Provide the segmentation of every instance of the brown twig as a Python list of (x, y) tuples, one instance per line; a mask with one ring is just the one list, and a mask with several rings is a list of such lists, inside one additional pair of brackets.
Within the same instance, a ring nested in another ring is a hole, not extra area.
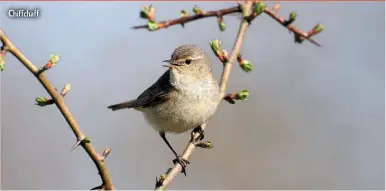
[[(230, 7), (231, 8), (222, 9), (215, 11), (209, 11), (198, 14), (195, 14), (191, 16), (181, 17), (181, 18), (157, 22), (157, 28), (152, 31), (154, 31), (165, 28), (167, 28), (170, 26), (177, 25), (181, 24), (183, 27), (185, 23), (204, 18), (217, 16), (215, 17), (221, 18), (225, 15), (241, 12), (240, 3), (238, 6)], [(315, 40), (310, 37), (314, 36), (306, 32), (304, 32), (293, 25), (287, 23), (287, 20), (276, 14), (275, 9), (265, 8), (263, 13), (265, 13), (285, 27), (290, 31), (294, 33), (295, 37), (295, 42), (300, 43), (305, 39), (316, 45), (320, 47), (322, 45)], [(134, 29), (148, 29), (148, 25), (141, 25), (132, 27)], [(252, 14), (246, 18), (249, 22), (253, 20), (257, 15)]]
[[(230, 74), (232, 67), (232, 63), (236, 61), (238, 55), (239, 55), (246, 31), (249, 25), (247, 21), (243, 19), (241, 22), (238, 34), (233, 47), (231, 55), (229, 59), (225, 64), (220, 82), (220, 99), (223, 99), (226, 91), (227, 84)], [(156, 187), (156, 190), (162, 190), (166, 189), (168, 185), (170, 185), (174, 178), (181, 172), (182, 168), (180, 164), (176, 163), (172, 169), (167, 173), (162, 182), (162, 185)], [(186, 147), (182, 155), (183, 159), (189, 160), (193, 153), (196, 147), (196, 145), (190, 141)], [(244, 9), (243, 16), (244, 17), (248, 16), (251, 11), (252, 1), (248, 1), (243, 5), (242, 9)], [(199, 137), (199, 133), (193, 133), (193, 139), (197, 139)], [(204, 131), (207, 125), (204, 124), (201, 127)]]
[(115, 189), (111, 178), (105, 165), (104, 159), (96, 150), (89, 141), (84, 141), (88, 139), (81, 129), (79, 125), (65, 103), (63, 97), (54, 87), (51, 83), (39, 69), (33, 64), (21, 53), (19, 49), (14, 46), (12, 42), (8, 39), (4, 32), (0, 28), (0, 38), (4, 48), (19, 60), (39, 81), (49, 94), (71, 128), (77, 139), (79, 143), (84, 149), (97, 167), (99, 173), (102, 180), (102, 187), (107, 190), (113, 190)]
[[(164, 21), (160, 21), (156, 24), (158, 24), (158, 28), (155, 30), (163, 29), (161, 28), (166, 28), (170, 26), (181, 24), (185, 24), (189, 22), (204, 18), (211, 17), (222, 17), (222, 16), (234, 13), (241, 12), (241, 7), (239, 6), (234, 6), (236, 7), (225, 8), (227, 9), (222, 9), (215, 11), (209, 11), (198, 14), (195, 14), (191, 16), (181, 17), (181, 18)], [(134, 29), (147, 29), (148, 27), (148, 25), (141, 25), (132, 27)]]
[(312, 36), (307, 34), (309, 33), (304, 32), (293, 25), (291, 24), (287, 25), (286, 22), (286, 20), (280, 16), (277, 15), (276, 12), (268, 8), (266, 8), (264, 9), (264, 13), (265, 13), (278, 22), (284, 27), (285, 27), (289, 30), (294, 33), (295, 37), (295, 39), (298, 37), (302, 37), (298, 40), (301, 41), (305, 39), (318, 46), (321, 47), (322, 45), (315, 40), (310, 37)]

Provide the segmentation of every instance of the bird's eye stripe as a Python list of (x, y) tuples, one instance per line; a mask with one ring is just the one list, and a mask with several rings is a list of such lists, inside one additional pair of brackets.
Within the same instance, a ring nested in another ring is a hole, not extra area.
[(202, 56), (196, 57), (192, 57), (188, 56), (188, 57), (181, 58), (174, 60), (177, 62), (181, 62), (179, 63), (184, 62), (187, 60), (192, 60), (190, 61), (197, 60), (203, 58)]
[(177, 60), (177, 62), (185, 62), (185, 60), (189, 59), (190, 60), (194, 60), (192, 58), (188, 57), (186, 58), (182, 58)]

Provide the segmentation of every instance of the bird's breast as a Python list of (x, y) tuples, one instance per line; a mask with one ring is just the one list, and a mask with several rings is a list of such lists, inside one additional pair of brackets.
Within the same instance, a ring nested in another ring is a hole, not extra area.
[(215, 80), (210, 77), (200, 80), (196, 80), (186, 79), (178, 82), (178, 84), (172, 84), (176, 89), (176, 94), (167, 101), (154, 107), (148, 112), (145, 115), (154, 128), (160, 131), (180, 133), (196, 127), (205, 122), (215, 113), (219, 102), (219, 89)]

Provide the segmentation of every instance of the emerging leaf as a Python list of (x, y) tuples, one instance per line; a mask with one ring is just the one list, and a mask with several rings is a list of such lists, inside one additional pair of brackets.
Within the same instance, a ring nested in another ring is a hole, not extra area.
[(223, 22), (225, 21), (221, 21), (220, 23), (219, 21), (219, 27), (221, 32), (225, 31), (226, 27), (225, 23)]
[(54, 55), (50, 55), (50, 57), (49, 62), (50, 62), (54, 65), (58, 64), (56, 63), (59, 62), (60, 58), (60, 55), (58, 54)]
[(0, 55), (0, 70), (1, 72), (5, 70), (6, 67), (5, 62), (5, 56), (4, 55)]
[(214, 147), (212, 143), (210, 142), (212, 141), (208, 141), (204, 142), (200, 142), (196, 145), (199, 147), (207, 149), (210, 149)]
[(182, 9), (184, 10), (181, 10), (181, 17), (188, 17), (189, 15), (189, 14), (186, 10)]
[(149, 20), (147, 24), (148, 24), (148, 30), (150, 31), (154, 31), (158, 30), (159, 26), (158, 28), (158, 23), (153, 21), (151, 21)]
[(240, 62), (240, 67), (241, 67), (243, 71), (247, 72), (251, 72), (253, 68), (253, 66), (250, 61), (246, 60), (242, 60), (241, 64)]
[(264, 13), (264, 9), (266, 8), (266, 3), (262, 2), (258, 2), (258, 4), (257, 2), (254, 8), (254, 11), (258, 17), (263, 11)]
[(249, 96), (249, 90), (248, 89), (245, 89), (241, 90), (241, 91), (237, 93), (237, 98), (235, 99), (240, 100), (247, 100), (247, 99)]

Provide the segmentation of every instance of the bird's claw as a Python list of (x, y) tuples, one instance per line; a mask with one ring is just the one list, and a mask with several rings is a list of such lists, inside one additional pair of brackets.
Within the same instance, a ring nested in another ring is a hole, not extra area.
[[(204, 130), (200, 127), (202, 126), (199, 126), (195, 128), (192, 133), (192, 139), (194, 142), (198, 142), (204, 139), (205, 135)], [(194, 133), (198, 133), (199, 135), (195, 140), (194, 138)]]
[(174, 165), (175, 164), (178, 163), (180, 164), (182, 168), (181, 172), (186, 176), (186, 167), (189, 163), (190, 165), (190, 162), (188, 160), (184, 159), (180, 156), (176, 156), (177, 158), (173, 160)]

